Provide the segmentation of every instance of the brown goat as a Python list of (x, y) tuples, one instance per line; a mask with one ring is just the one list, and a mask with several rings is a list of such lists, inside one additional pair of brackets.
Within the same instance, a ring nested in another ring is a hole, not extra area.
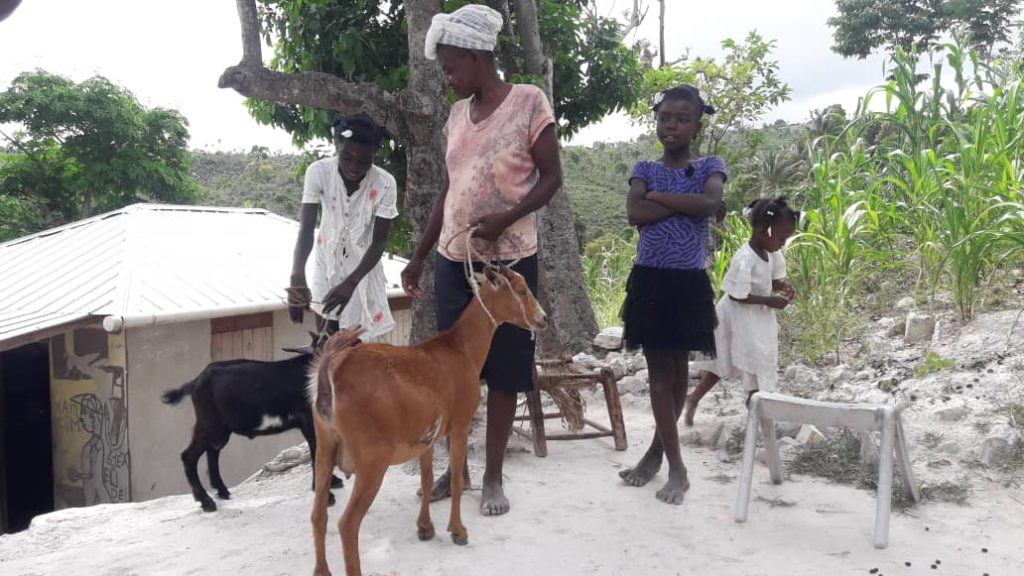
[[(419, 539), (430, 540), (436, 534), (428, 512), (433, 479), (433, 445), (437, 439), (448, 436), (452, 474), (452, 499), (448, 529), (455, 544), (466, 545), (469, 537), (460, 515), (464, 467), (471, 421), (481, 398), (479, 377), (497, 326), (506, 321), (525, 329), (540, 329), (546, 326), (546, 316), (521, 275), (509, 269), (487, 266), (483, 274), (473, 273), (479, 290), (454, 327), (423, 343), (405, 347), (373, 343), (350, 346), (353, 330), (334, 335), (313, 367), (317, 399), (314, 418), (317, 449), (314, 502), (311, 517), (316, 557), (315, 576), (330, 575), (325, 552), (327, 505), (331, 474), (336, 463), (345, 472), (357, 475), (339, 526), (347, 576), (361, 576), (358, 537), (360, 525), (377, 494), (388, 467), (419, 457), (421, 472), (422, 501), (417, 523)], [(331, 389), (333, 401), (324, 392)]]

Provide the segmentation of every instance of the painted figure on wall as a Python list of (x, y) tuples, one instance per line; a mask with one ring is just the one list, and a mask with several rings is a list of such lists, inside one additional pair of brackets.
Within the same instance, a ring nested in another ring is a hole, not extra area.
[(58, 448), (55, 452), (56, 492), (58, 507), (130, 501), (131, 497), (129, 472), (130, 456), (128, 445), (127, 414), (123, 352), (123, 341), (116, 337), (109, 337), (103, 330), (86, 329), (75, 331), (70, 339), (63, 336), (55, 337), (51, 343), (53, 371), (54, 433)]

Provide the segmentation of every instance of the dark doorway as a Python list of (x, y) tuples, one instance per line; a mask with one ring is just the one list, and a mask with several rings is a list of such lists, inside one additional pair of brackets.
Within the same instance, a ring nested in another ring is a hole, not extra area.
[(0, 496), (5, 496), (6, 528), (7, 533), (26, 529), (33, 517), (53, 510), (52, 442), (48, 344), (44, 342), (26, 345), (0, 354), (0, 421), (3, 427), (0, 437), (2, 454), (0, 458), (0, 484), (5, 485)]

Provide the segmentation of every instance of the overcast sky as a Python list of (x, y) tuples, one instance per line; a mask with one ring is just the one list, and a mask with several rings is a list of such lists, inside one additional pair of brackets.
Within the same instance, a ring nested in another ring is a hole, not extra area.
[[(174, 2), (154, 2), (146, 0), (25, 0), (14, 14), (0, 24), (0, 87), (4, 88), (22, 71), (39, 68), (80, 81), (98, 73), (131, 90), (145, 105), (175, 108), (189, 119), (193, 148), (245, 150), (256, 144), (282, 151), (293, 151), (288, 133), (258, 124), (248, 116), (241, 95), (216, 88), (221, 71), (241, 59), (241, 43), (235, 3), (230, 0), (178, 0)], [(721, 55), (720, 41), (728, 37), (740, 39), (756, 28), (765, 38), (776, 39), (781, 78), (793, 88), (793, 99), (767, 115), (764, 120), (805, 121), (810, 110), (838, 102), (851, 109), (863, 93), (883, 79), (883, 59), (846, 60), (830, 51), (832, 33), (825, 22), (835, 11), (833, 0), (717, 0), (713, 2), (667, 0), (667, 58), (674, 59), (689, 48), (692, 56), (713, 57)], [(582, 144), (629, 139), (639, 132), (624, 117), (613, 117), (584, 130), (574, 141)], [(643, 0), (652, 7), (643, 26), (628, 39), (647, 38), (657, 45), (657, 1)], [(618, 16), (632, 4), (632, 0), (597, 0), (601, 13)]]

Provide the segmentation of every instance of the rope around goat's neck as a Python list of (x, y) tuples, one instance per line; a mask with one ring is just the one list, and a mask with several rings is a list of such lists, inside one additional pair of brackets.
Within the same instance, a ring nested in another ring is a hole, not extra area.
[[(479, 284), (473, 274), (473, 255), (476, 254), (472, 247), (471, 240), (472, 233), (478, 226), (472, 226), (461, 231), (464, 235), (465, 256), (463, 261), (464, 275), (473, 292), (474, 296), (492, 323), (496, 330), (498, 323), (480, 296), (479, 289)], [(485, 262), (481, 257), (480, 262)]]
[[(451, 237), (445, 247), (446, 251), (452, 240), (460, 234), (464, 235), (465, 256), (463, 261), (464, 275), (473, 292), (475, 299), (479, 302), (481, 307), (490, 320), (496, 329), (499, 324), (480, 296), (479, 289), (479, 284), (473, 274), (473, 261), (474, 257), (486, 267), (493, 265), (477, 253), (473, 247), (471, 240), (473, 231), (477, 229), (480, 225), (472, 225), (464, 228)], [(531, 341), (535, 340), (535, 332), (526, 315), (525, 306), (520, 296), (516, 294), (510, 281), (503, 274), (498, 276), (504, 285), (514, 296), (523, 318), (530, 327)], [(521, 259), (517, 259), (509, 263), (508, 267), (514, 266)]]

